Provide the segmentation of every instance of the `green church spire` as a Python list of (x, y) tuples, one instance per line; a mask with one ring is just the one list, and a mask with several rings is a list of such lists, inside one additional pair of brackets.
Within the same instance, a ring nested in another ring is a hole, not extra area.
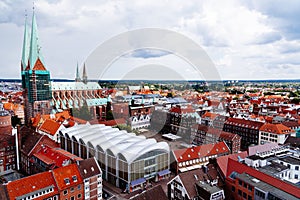
[(42, 58), (41, 49), (41, 48), (39, 44), (39, 41), (37, 27), (36, 19), (34, 9), (33, 12), (32, 20), (31, 37), (30, 44), (29, 59), (29, 63), (30, 69), (34, 69), (33, 68), (37, 60), (38, 60), (39, 58), (43, 65), (44, 63)]
[(29, 48), (30, 42), (29, 44), (30, 37), (30, 33), (28, 32), (27, 15), (26, 13), (25, 16), (25, 21), (24, 32), (23, 45), (22, 52), (21, 67), (21, 71), (24, 71), (25, 70), (28, 63), (29, 53)]

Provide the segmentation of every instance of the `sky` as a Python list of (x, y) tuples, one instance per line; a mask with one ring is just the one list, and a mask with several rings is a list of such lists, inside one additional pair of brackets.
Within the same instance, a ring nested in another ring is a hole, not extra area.
[[(170, 30), (182, 35), (196, 42), (206, 53), (213, 63), (219, 74), (220, 78), (224, 80), (287, 79), (300, 79), (300, 1), (296, 0), (281, 1), (277, 0), (261, 0), (239, 1), (233, 0), (223, 1), (215, 0), (207, 1), (197, 0), (193, 1), (171, 0), (148, 1), (144, 0), (121, 1), (117, 0), (90, 0), (86, 1), (74, 0), (36, 0), (34, 4), (38, 27), (40, 45), (46, 67), (51, 73), (51, 78), (63, 78), (74, 79), (77, 62), (81, 71), (83, 65), (96, 48), (116, 36), (134, 30), (148, 28), (154, 28)], [(25, 14), (26, 10), (30, 22), (32, 14), (32, 1), (10, 0), (1, 0), (0, 5), (0, 78), (20, 78), (20, 66)], [(160, 74), (160, 78), (164, 73), (168, 78), (168, 68), (186, 79), (202, 79), (192, 71), (191, 63), (181, 57), (174, 54), (166, 49), (139, 49), (121, 55), (111, 63), (104, 79), (117, 79), (125, 76), (119, 73), (131, 72), (135, 67), (139, 69), (137, 74), (142, 72), (144, 68), (150, 68), (155, 65), (154, 69), (164, 68)], [(86, 65), (89, 78), (98, 78), (99, 74), (93, 72), (97, 64)]]

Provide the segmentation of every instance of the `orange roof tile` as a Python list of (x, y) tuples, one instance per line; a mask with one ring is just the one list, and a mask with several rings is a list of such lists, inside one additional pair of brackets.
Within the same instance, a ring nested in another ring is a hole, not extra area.
[(203, 114), (202, 117), (203, 118), (209, 118), (213, 120), (214, 119), (218, 116), (220, 115), (215, 113), (209, 112), (207, 112)]
[(263, 125), (260, 129), (260, 131), (261, 131), (277, 134), (289, 134), (294, 131), (288, 127), (282, 124), (273, 124), (267, 123)]
[(239, 157), (243, 159), (247, 157), (248, 155), (247, 151), (244, 151), (239, 153), (227, 155), (225, 156), (221, 156), (217, 158), (216, 157), (217, 163), (218, 165), (221, 170), (221, 171), (223, 175), (223, 176), (227, 176), (226, 175), (228, 164), (228, 160), (229, 158), (234, 160), (238, 160), (238, 156)]
[(58, 148), (52, 148), (45, 145), (36, 153), (33, 155), (38, 158), (42, 161), (49, 165), (55, 164), (56, 167), (62, 167), (65, 161), (70, 160), (76, 161), (78, 160), (82, 160), (82, 158), (76, 156), (62, 149)]
[(58, 194), (58, 190), (56, 186), (55, 181), (53, 177), (51, 172), (43, 172), (37, 174), (20, 179), (10, 182), (7, 185), (7, 191), (10, 199), (16, 199), (16, 198), (29, 193), (44, 189), (50, 186), (54, 186), (54, 191), (46, 195), (43, 195), (39, 198), (35, 198), (38, 199), (45, 199), (49, 197), (54, 196), (54, 194)]
[(225, 153), (230, 153), (230, 151), (228, 147), (225, 142), (218, 142), (220, 143), (211, 144), (207, 144), (199, 146), (183, 149), (173, 150), (173, 152), (178, 162), (182, 162), (205, 157), (209, 156), (214, 155)]
[[(56, 181), (57, 185), (60, 190), (63, 190), (70, 187), (75, 186), (83, 182), (83, 181), (77, 166), (76, 164), (70, 164), (70, 165), (63, 167), (57, 168), (53, 170), (53, 174)], [(73, 181), (72, 177), (74, 176), (77, 176), (77, 181)], [(64, 180), (69, 179), (69, 183), (64, 182), (66, 181)]]
[(39, 131), (40, 130), (53, 136), (54, 134), (55, 136), (55, 134), (61, 125), (61, 124), (53, 120), (47, 119), (43, 122), (43, 124), (39, 127)]

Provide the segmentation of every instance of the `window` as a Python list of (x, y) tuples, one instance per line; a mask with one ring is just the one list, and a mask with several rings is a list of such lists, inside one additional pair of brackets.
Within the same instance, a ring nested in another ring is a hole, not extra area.
[(240, 179), (239, 181), (239, 185), (242, 185), (242, 181)]
[(247, 183), (244, 182), (244, 186), (243, 184), (244, 188), (247, 188)]
[(297, 170), (299, 170), (299, 166), (295, 166), (295, 170), (299, 171)]
[(81, 199), (82, 197), (81, 193), (80, 195), (79, 193), (77, 196), (78, 199)]
[(70, 179), (69, 178), (65, 178), (64, 180), (65, 184), (68, 184), (66, 185), (70, 184)]
[(240, 190), (238, 190), (238, 195), (241, 196), (242, 196), (242, 191)]
[(252, 191), (252, 186), (249, 185), (248, 188), (249, 191)]
[(296, 179), (298, 179), (298, 175), (296, 173), (294, 177)]
[(244, 191), (243, 193), (243, 198), (246, 199), (247, 197), (247, 195)]
[(235, 188), (236, 187), (232, 186), (232, 192), (235, 192)]
[(77, 176), (75, 174), (73, 177), (72, 175), (72, 180), (75, 182), (77, 182)]
[(74, 192), (74, 187), (71, 187), (70, 190), (70, 192)]
[(252, 196), (249, 195), (248, 198), (248, 200), (252, 200)]
[(68, 190), (64, 190), (63, 194), (66, 195), (68, 194)]
[(77, 188), (77, 190), (80, 190), (81, 189), (81, 185), (78, 185)]
[(70, 200), (75, 200), (75, 197), (73, 196), (71, 196)]

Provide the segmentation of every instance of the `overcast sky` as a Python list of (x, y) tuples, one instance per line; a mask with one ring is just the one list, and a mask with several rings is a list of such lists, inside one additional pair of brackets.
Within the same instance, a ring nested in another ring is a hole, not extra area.
[[(300, 1), (296, 0), (283, 1), (269, 0), (237, 1), (203, 1), (197, 0), (193, 1), (171, 0), (147, 1), (142, 0), (130, 1), (104, 0), (106, 1), (94, 0), (87, 1), (77, 0), (36, 0), (35, 8), (39, 34), (39, 38), (46, 67), (51, 73), (51, 78), (74, 78), (77, 61), (81, 67), (90, 54), (100, 45), (114, 36), (132, 30), (143, 28), (160, 28), (175, 31), (193, 40), (204, 49), (215, 65), (222, 79), (300, 79)], [(26, 9), (30, 23), (32, 14), (32, 1), (8, 0), (1, 0), (0, 5), (0, 78), (20, 78), (20, 65), (24, 24), (24, 14)], [(133, 66), (140, 66), (144, 67), (153, 64), (174, 67), (177, 74), (181, 74), (180, 68), (186, 69), (189, 64), (172, 54), (163, 52), (147, 50), (142, 50), (122, 56), (114, 62), (107, 78), (118, 78), (119, 69), (131, 71)], [(185, 79), (197, 79), (194, 75), (186, 70)], [(94, 66), (87, 66), (88, 76), (95, 78), (88, 71)]]

